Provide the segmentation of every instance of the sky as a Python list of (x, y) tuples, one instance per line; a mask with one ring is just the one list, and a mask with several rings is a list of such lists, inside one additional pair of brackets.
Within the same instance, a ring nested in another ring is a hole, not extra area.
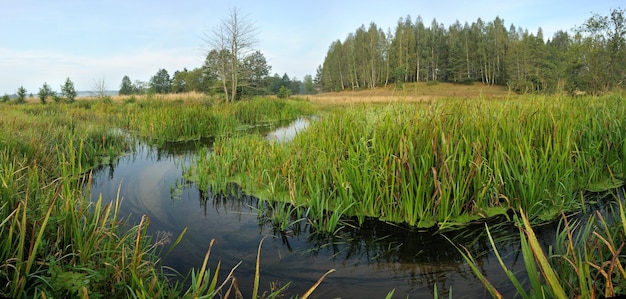
[(306, 74), (315, 75), (316, 69), (323, 61), (329, 46), (334, 41), (343, 39), (362, 25), (368, 26), (372, 21), (385, 31), (389, 29), (393, 32), (399, 19), (410, 16), (414, 21), (419, 15), (428, 27), (434, 19), (447, 28), (456, 21), (472, 23), (479, 18), (487, 22), (499, 17), (504, 20), (507, 30), (511, 24), (536, 32), (541, 27), (546, 39), (561, 30), (570, 32), (595, 14), (607, 16), (611, 10), (626, 6), (621, 0), (573, 0), (459, 1), (403, 0), (384, 1), (352, 0), (237, 0), (233, 1), (169, 0), (100, 0), (96, 1), (78, 0), (0, 0), (0, 94), (14, 94), (21, 85), (34, 95), (45, 82), (57, 92), (68, 77), (73, 81), (77, 91), (93, 91), (97, 83), (104, 83), (108, 90), (118, 90), (123, 76), (127, 75), (132, 80), (148, 81), (160, 69), (166, 69), (171, 76), (176, 70), (191, 69), (201, 66), (206, 55), (206, 36), (229, 17), (231, 11), (236, 8), (241, 16), (256, 28), (257, 50), (262, 52), (271, 68), (271, 74), (277, 73), (301, 80)]

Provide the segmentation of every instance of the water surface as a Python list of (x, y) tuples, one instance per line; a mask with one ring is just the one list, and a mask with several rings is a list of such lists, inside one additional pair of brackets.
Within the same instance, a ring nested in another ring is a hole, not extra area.
[[(440, 296), (447, 296), (451, 290), (454, 298), (491, 298), (451, 242), (465, 246), (474, 254), (480, 268), (505, 297), (512, 297), (515, 293), (492, 253), (483, 224), (478, 224), (462, 230), (440, 234), (430, 231), (415, 231), (405, 227), (374, 221), (367, 221), (360, 229), (346, 228), (338, 236), (332, 237), (312, 233), (311, 228), (304, 222), (287, 234), (278, 233), (271, 224), (259, 219), (256, 198), (246, 195), (233, 184), (227, 192), (203, 194), (193, 183), (184, 182), (181, 169), (192, 160), (196, 146), (170, 146), (160, 149), (140, 144), (134, 153), (123, 157), (113, 164), (94, 172), (91, 192), (94, 199), (101, 194), (105, 201), (115, 199), (118, 189), (123, 200), (121, 215), (129, 215), (131, 222), (138, 223), (144, 214), (150, 218), (149, 234), (167, 236), (173, 241), (184, 228), (188, 230), (183, 240), (162, 262), (185, 275), (193, 267), (199, 268), (212, 239), (217, 241), (211, 253), (210, 266), (213, 270), (221, 260), (220, 282), (226, 277), (231, 268), (241, 261), (241, 266), (234, 272), (245, 298), (249, 298), (252, 288), (257, 249), (260, 241), (266, 236), (261, 252), (261, 291), (269, 291), (271, 282), (280, 285), (291, 282), (287, 295), (302, 294), (322, 275), (331, 268), (337, 270), (328, 276), (313, 294), (315, 298), (384, 298), (389, 291), (395, 289), (395, 298), (433, 298), (435, 284)], [(519, 230), (509, 225), (493, 225), (492, 232), (496, 239), (498, 248), (511, 270), (523, 273), (524, 268), (518, 242)], [(553, 238), (553, 229), (544, 233), (547, 239)]]

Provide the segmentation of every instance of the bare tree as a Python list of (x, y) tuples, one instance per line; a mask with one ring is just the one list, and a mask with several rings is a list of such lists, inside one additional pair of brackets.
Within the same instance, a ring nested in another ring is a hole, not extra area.
[(94, 79), (92, 88), (93, 90), (92, 92), (99, 98), (104, 98), (107, 94), (107, 84), (106, 84), (104, 76), (103, 77), (98, 79)]
[(241, 75), (244, 70), (241, 66), (243, 59), (251, 53), (253, 53), (258, 42), (256, 38), (256, 30), (253, 23), (241, 16), (238, 8), (233, 8), (230, 12), (229, 18), (224, 20), (209, 33), (205, 33), (205, 41), (207, 45), (207, 66), (214, 72), (215, 72), (221, 81), (227, 101), (235, 101)]

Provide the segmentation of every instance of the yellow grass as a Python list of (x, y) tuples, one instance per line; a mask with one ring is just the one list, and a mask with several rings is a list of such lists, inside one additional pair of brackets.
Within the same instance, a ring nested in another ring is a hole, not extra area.
[[(203, 93), (197, 92), (189, 92), (187, 93), (165, 94), (152, 94), (151, 97), (155, 99), (170, 101), (182, 100), (197, 99), (204, 99), (208, 98), (219, 97), (220, 96), (210, 96)], [(144, 100), (148, 98), (147, 93), (142, 95), (120, 95), (108, 96), (112, 101), (117, 102), (121, 102), (130, 98), (134, 96), (136, 100)], [(80, 96), (75, 99), (78, 100), (83, 100), (88, 101), (101, 99), (97, 96)], [(40, 99), (36, 96), (28, 97), (25, 99), (26, 103), (40, 103)], [(51, 96), (47, 98), (47, 103), (53, 103), (54, 101)]]
[(408, 83), (404, 84), (404, 88), (396, 88), (396, 84), (390, 84), (386, 87), (381, 87), (373, 89), (368, 89), (352, 91), (330, 92), (306, 96), (308, 100), (322, 104), (331, 104), (372, 103), (396, 101), (425, 101), (442, 98), (476, 98), (483, 97), (491, 99), (504, 98), (511, 96), (506, 87), (485, 85), (481, 83), (475, 83), (471, 85), (444, 83), (431, 84), (419, 82), (420, 83)]
[[(372, 89), (366, 89), (351, 91), (331, 92), (327, 92), (314, 95), (295, 95), (294, 97), (304, 98), (312, 102), (324, 105), (330, 105), (334, 104), (341, 105), (355, 103), (383, 103), (399, 101), (409, 102), (426, 101), (443, 98), (476, 98), (483, 97), (487, 99), (499, 99), (508, 98), (514, 95), (503, 86), (494, 86), (477, 83), (470, 85), (447, 83), (438, 83), (434, 84), (430, 83), (418, 82), (420, 83), (405, 83), (403, 88), (396, 88), (396, 84), (390, 84), (385, 87), (379, 87)], [(187, 92), (189, 93), (166, 94), (155, 94), (151, 95), (154, 99), (167, 100), (165, 101), (211, 99), (218, 100), (221, 95), (211, 96), (197, 92)], [(121, 102), (132, 97), (129, 95), (117, 95), (108, 97), (115, 102)], [(40, 103), (39, 97), (30, 97), (26, 99), (26, 103)], [(94, 96), (89, 96), (85, 97), (78, 97), (77, 100), (96, 100), (100, 98)], [(136, 100), (145, 100), (149, 96), (145, 94), (143, 95), (134, 95)], [(51, 98), (48, 98), (48, 102), (53, 102)]]

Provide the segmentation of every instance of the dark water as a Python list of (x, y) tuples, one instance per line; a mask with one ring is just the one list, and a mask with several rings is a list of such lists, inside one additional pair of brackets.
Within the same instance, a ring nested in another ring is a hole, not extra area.
[[(282, 235), (274, 230), (271, 224), (259, 219), (256, 198), (244, 194), (234, 186), (226, 193), (202, 194), (195, 185), (182, 180), (182, 166), (190, 164), (196, 146), (168, 146), (162, 150), (139, 144), (134, 154), (123, 157), (113, 165), (101, 168), (93, 173), (91, 193), (94, 200), (100, 193), (105, 201), (115, 199), (118, 189), (123, 200), (121, 215), (130, 215), (130, 222), (138, 223), (144, 214), (150, 218), (149, 232), (154, 236), (169, 236), (172, 242), (184, 228), (188, 230), (183, 240), (163, 261), (164, 265), (175, 269), (184, 275), (193, 267), (200, 268), (211, 239), (216, 239), (209, 261), (212, 270), (221, 261), (220, 282), (226, 277), (231, 268), (241, 261), (241, 266), (234, 272), (246, 299), (251, 293), (257, 249), (262, 238), (269, 236), (263, 243), (261, 254), (261, 291), (269, 291), (271, 282), (280, 285), (292, 282), (287, 292), (289, 296), (304, 293), (322, 275), (330, 269), (335, 269), (313, 293), (313, 298), (383, 298), (395, 288), (394, 298), (432, 298), (436, 287), (440, 296), (447, 298), (450, 291), (454, 298), (491, 298), (452, 243), (463, 245), (472, 252), (480, 268), (505, 297), (510, 298), (516, 294), (492, 252), (483, 223), (461, 230), (439, 234), (427, 231), (414, 231), (403, 227), (370, 220), (359, 229), (346, 228), (337, 236), (331, 237), (314, 234), (304, 221), (288, 235)], [(508, 267), (523, 277), (524, 267), (519, 248), (519, 230), (507, 224), (490, 224), (491, 232)], [(554, 229), (545, 229), (537, 233), (548, 243), (554, 238)]]

